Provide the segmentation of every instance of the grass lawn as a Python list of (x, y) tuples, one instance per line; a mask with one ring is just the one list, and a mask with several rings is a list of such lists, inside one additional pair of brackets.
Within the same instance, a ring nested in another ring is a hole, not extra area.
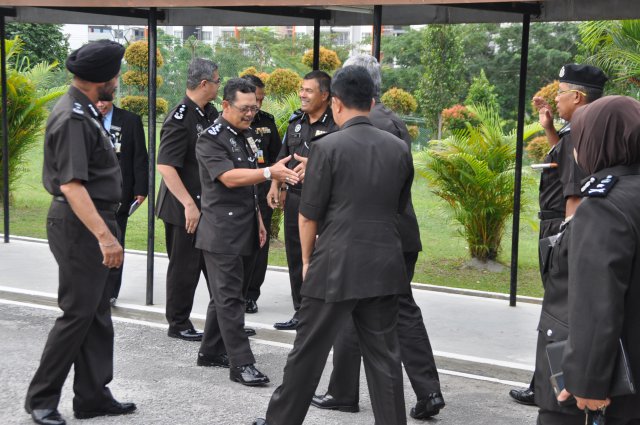
[[(416, 267), (415, 282), (505, 293), (509, 292), (510, 271), (508, 267), (501, 273), (484, 272), (462, 268), (468, 258), (468, 250), (464, 239), (458, 234), (456, 225), (448, 216), (442, 202), (431, 193), (425, 181), (418, 177), (413, 186), (413, 201), (420, 226), (423, 248)], [(10, 213), (10, 233), (16, 235), (45, 238), (45, 219), (51, 196), (43, 189), (41, 181), (42, 163), (42, 147), (36, 147), (30, 154), (26, 172), (16, 186)], [(537, 239), (538, 234), (536, 214), (537, 196), (537, 178), (525, 180), (522, 199), (527, 203), (521, 213), (518, 278), (518, 294), (541, 297), (543, 293), (538, 270)], [(126, 246), (131, 249), (146, 250), (147, 240), (147, 208), (140, 208), (129, 220)], [(272, 242), (269, 263), (273, 265), (286, 266), (282, 233), (280, 240)], [(499, 261), (508, 266), (510, 262), (511, 246), (511, 222), (509, 222), (503, 241)], [(156, 220), (155, 250), (159, 252), (165, 252), (164, 239), (164, 229), (162, 221)]]

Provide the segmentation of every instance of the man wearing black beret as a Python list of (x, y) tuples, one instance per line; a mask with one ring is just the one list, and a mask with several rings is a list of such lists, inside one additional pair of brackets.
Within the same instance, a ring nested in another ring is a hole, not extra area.
[[(575, 111), (580, 107), (600, 98), (607, 78), (601, 69), (590, 65), (567, 64), (560, 69), (558, 77), (559, 89), (555, 99), (558, 115), (567, 122), (560, 130), (556, 131), (550, 105), (540, 97), (534, 97), (533, 101), (539, 112), (539, 119), (551, 147), (545, 158), (540, 182), (539, 195), (540, 210), (539, 215), (540, 223), (539, 240), (559, 233), (561, 225), (565, 219), (573, 215), (581, 200), (581, 180), (586, 176), (574, 160), (571, 133), (571, 120)], [(546, 344), (566, 337), (567, 309), (565, 305), (553, 306), (553, 301), (566, 298), (549, 295), (558, 290), (563, 291), (567, 288), (554, 288), (547, 278), (549, 274), (540, 260), (540, 269), (545, 288), (541, 320), (538, 328), (540, 332), (536, 365), (536, 372), (528, 388), (510, 390), (510, 397), (523, 404), (533, 405), (537, 404), (542, 410), (552, 410), (557, 407), (555, 397), (550, 390), (548, 377), (538, 378), (548, 366), (545, 351)]]
[(43, 185), (53, 197), (47, 218), (47, 235), (50, 248), (59, 266), (58, 304), (63, 313), (56, 321), (49, 335), (37, 370), (27, 392), (25, 408), (36, 424), (62, 425), (66, 423), (57, 409), (63, 385), (72, 366), (75, 370), (73, 408), (75, 417), (79, 419), (126, 414), (136, 411), (136, 404), (116, 402), (107, 386), (113, 376), (113, 330), (107, 281), (110, 269), (122, 265), (123, 250), (117, 238), (119, 232), (115, 216), (120, 200), (122, 179), (113, 144), (102, 124), (102, 119), (95, 106), (99, 100), (112, 100), (117, 84), (124, 48), (118, 43), (103, 40), (87, 44), (69, 55), (65, 64), (74, 77), (68, 92), (55, 104), (47, 123), (44, 146)]

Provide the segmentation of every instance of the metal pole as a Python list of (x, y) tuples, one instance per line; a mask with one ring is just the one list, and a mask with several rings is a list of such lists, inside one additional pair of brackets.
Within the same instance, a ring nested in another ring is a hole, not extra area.
[(319, 70), (320, 52), (320, 18), (314, 18), (314, 28), (313, 51), (313, 70)]
[(516, 153), (514, 192), (513, 220), (512, 237), (511, 264), (510, 291), (510, 306), (516, 306), (517, 284), (518, 251), (521, 196), (522, 164), (523, 150), (524, 118), (526, 97), (526, 84), (529, 42), (530, 14), (524, 14), (523, 19), (522, 40), (520, 70), (519, 97), (518, 107), (517, 128)]
[(2, 146), (3, 186), (3, 200), (4, 222), (4, 243), (9, 243), (10, 240), (9, 235), (9, 170), (9, 139), (8, 135), (9, 131), (8, 127), (7, 92), (6, 52), (5, 40), (6, 36), (5, 31), (5, 16), (3, 15), (0, 20), (0, 59), (1, 75), (2, 117)]
[(382, 6), (376, 5), (374, 6), (373, 25), (373, 35), (372, 54), (378, 61), (380, 64), (381, 44), (382, 22)]
[(153, 305), (154, 261), (155, 223), (155, 191), (156, 147), (156, 80), (157, 72), (156, 61), (157, 39), (157, 9), (153, 7), (149, 9), (148, 26), (148, 53), (148, 79), (149, 83), (148, 88), (148, 104), (149, 108), (148, 119), (148, 139), (149, 173), (148, 214), (147, 265), (146, 305)]

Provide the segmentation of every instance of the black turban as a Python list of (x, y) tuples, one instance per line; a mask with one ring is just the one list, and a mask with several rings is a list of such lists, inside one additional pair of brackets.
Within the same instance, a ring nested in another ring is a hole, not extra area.
[(76, 76), (84, 80), (91, 82), (99, 83), (108, 81), (112, 79), (119, 73), (122, 59), (124, 55), (125, 49), (121, 44), (107, 40), (99, 40), (87, 44), (72, 52), (68, 57), (66, 61), (66, 68)]

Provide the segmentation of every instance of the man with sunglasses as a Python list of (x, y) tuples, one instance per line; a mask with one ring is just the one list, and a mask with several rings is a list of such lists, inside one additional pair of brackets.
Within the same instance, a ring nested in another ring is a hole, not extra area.
[(197, 361), (198, 366), (230, 368), (230, 380), (249, 386), (265, 385), (270, 379), (254, 367), (255, 361), (244, 326), (245, 301), (244, 294), (249, 281), (243, 277), (253, 269), (256, 255), (267, 239), (259, 207), (256, 185), (272, 179), (297, 182), (299, 177), (296, 172), (287, 168), (290, 155), (269, 167), (258, 168), (258, 147), (249, 127), (259, 109), (255, 85), (243, 78), (235, 78), (226, 82), (222, 104), (223, 114), (197, 139), (196, 152), (202, 189), (202, 216), (196, 233), (195, 246), (203, 251), (211, 297), (207, 312), (204, 333)]
[[(581, 200), (581, 181), (585, 175), (573, 158), (573, 143), (571, 139), (571, 119), (576, 109), (601, 97), (607, 77), (599, 68), (590, 65), (566, 64), (559, 72), (559, 89), (555, 99), (558, 115), (567, 122), (560, 130), (556, 131), (551, 107), (540, 97), (534, 97), (533, 102), (539, 112), (539, 119), (551, 147), (545, 159), (542, 170), (539, 192), (540, 211), (539, 216), (540, 221), (539, 240), (558, 233), (565, 218), (573, 215)], [(533, 405), (537, 404), (542, 408), (539, 398), (543, 400), (543, 405), (548, 400), (555, 404), (553, 393), (547, 394), (548, 382), (539, 383), (533, 378), (529, 387), (524, 389), (513, 389), (508, 393), (513, 399), (523, 404)], [(549, 343), (558, 339), (562, 334), (566, 335), (566, 331), (558, 329), (555, 321), (546, 319), (548, 315), (543, 314), (539, 326), (539, 331), (548, 335)], [(545, 275), (540, 258), (540, 269), (543, 280)], [(539, 395), (537, 389), (541, 386), (546, 389)]]
[(195, 291), (202, 271), (207, 279), (206, 267), (201, 251), (193, 246), (193, 238), (200, 216), (201, 189), (195, 150), (197, 138), (218, 117), (218, 111), (210, 102), (216, 98), (220, 82), (218, 66), (210, 60), (196, 58), (189, 64), (186, 94), (181, 103), (169, 112), (161, 129), (157, 168), (162, 177), (157, 203), (157, 215), (165, 224), (166, 246), (169, 259), (166, 282), (166, 316), (169, 326), (168, 333), (170, 337), (191, 341), (201, 341), (202, 333), (195, 330), (190, 318)]

